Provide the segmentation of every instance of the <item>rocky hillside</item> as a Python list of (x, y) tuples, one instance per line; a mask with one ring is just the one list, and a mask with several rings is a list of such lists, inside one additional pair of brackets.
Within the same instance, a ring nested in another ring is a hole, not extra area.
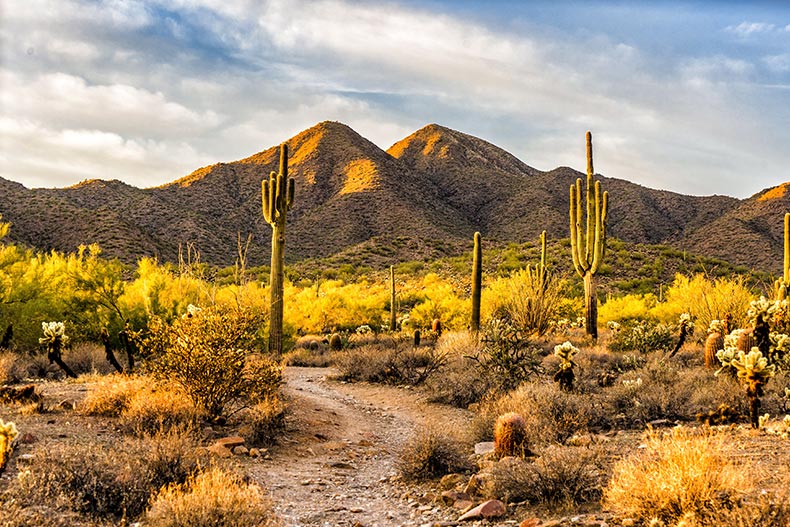
[[(466, 250), (473, 232), (479, 229), (489, 241), (520, 242), (535, 239), (543, 228), (555, 239), (567, 236), (568, 187), (582, 174), (565, 166), (543, 173), (486, 141), (437, 125), (429, 125), (395, 144), (386, 152), (341, 123), (323, 122), (286, 141), (290, 150), (289, 169), (296, 182), (296, 200), (289, 218), (287, 255), (292, 260), (365, 252), (371, 265), (386, 265), (392, 261), (431, 258)], [(219, 265), (232, 264), (237, 254), (237, 239), (252, 235), (249, 257), (251, 266), (267, 263), (271, 231), (260, 213), (260, 181), (278, 166), (278, 148), (273, 147), (242, 160), (208, 166), (162, 187), (141, 189), (116, 181), (91, 180), (63, 189), (29, 189), (0, 177), (0, 213), (13, 224), (10, 238), (42, 249), (73, 250), (80, 244), (99, 242), (105, 253), (131, 263), (144, 255), (174, 261), (181, 245), (195, 244), (203, 261)], [(776, 271), (780, 264), (782, 214), (789, 208), (788, 183), (743, 201), (723, 196), (697, 197), (650, 189), (622, 180), (600, 177), (610, 196), (610, 231), (612, 236), (636, 243), (665, 243), (760, 269)]]

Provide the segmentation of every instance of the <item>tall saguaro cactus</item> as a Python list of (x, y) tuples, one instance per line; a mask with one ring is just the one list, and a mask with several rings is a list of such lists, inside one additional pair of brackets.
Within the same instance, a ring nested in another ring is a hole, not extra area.
[(264, 219), (272, 226), (271, 272), (270, 279), (270, 319), (269, 352), (278, 354), (282, 354), (283, 293), (286, 214), (293, 204), (295, 184), (294, 179), (288, 177), (287, 164), (287, 144), (282, 144), (280, 148), (279, 173), (271, 172), (269, 179), (262, 180), (262, 206)]
[(540, 234), (541, 252), (541, 256), (540, 263), (535, 265), (533, 269), (529, 264), (526, 268), (527, 272), (532, 278), (536, 282), (540, 285), (541, 290), (545, 290), (547, 283), (547, 270), (546, 247), (546, 232), (545, 230)]
[(396, 303), (396, 292), (395, 281), (394, 266), (390, 265), (390, 331), (397, 331), (397, 320), (396, 316), (397, 312)]
[(472, 308), (471, 331), (478, 332), (480, 328), (481, 284), (482, 286), (482, 258), (481, 235), (478, 231), (474, 235), (473, 263), (472, 272)]
[(586, 135), (587, 170), (586, 195), (586, 232), (584, 228), (584, 205), (582, 199), (582, 181), (579, 177), (575, 184), (570, 186), (570, 234), (573, 265), (580, 277), (584, 280), (586, 333), (597, 340), (597, 301), (595, 277), (604, 258), (606, 245), (606, 227), (608, 207), (608, 192), (602, 192), (600, 181), (594, 181), (592, 142), (592, 133), (588, 131)]
[(783, 300), (787, 298), (788, 288), (790, 288), (790, 213), (786, 213), (784, 216), (784, 248), (783, 271), (783, 278), (775, 282), (775, 296), (777, 300)]

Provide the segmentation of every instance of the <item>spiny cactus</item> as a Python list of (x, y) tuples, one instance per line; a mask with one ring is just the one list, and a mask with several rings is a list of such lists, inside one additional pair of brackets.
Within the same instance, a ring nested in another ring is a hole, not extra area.
[(390, 266), (390, 331), (397, 332), (397, 319), (396, 296), (396, 290), (395, 279), (394, 266)]
[(18, 434), (15, 424), (12, 422), (4, 423), (0, 417), (0, 474), (2, 474), (10, 456), (12, 448), (12, 442)]
[(46, 345), (50, 364), (55, 363), (71, 378), (76, 378), (77, 376), (63, 361), (61, 355), (62, 348), (68, 343), (69, 339), (65, 332), (65, 324), (62, 322), (42, 322), (42, 330), (45, 337), (39, 338), (39, 343)]
[(559, 383), (560, 389), (564, 391), (572, 391), (575, 375), (572, 368), (577, 364), (572, 360), (579, 350), (568, 341), (554, 347), (554, 355), (560, 359), (559, 369), (554, 376), (554, 381)]
[(265, 178), (262, 182), (262, 206), (264, 219), (272, 226), (271, 272), (270, 285), (270, 318), (269, 349), (270, 353), (282, 354), (282, 332), (284, 303), (283, 296), (286, 213), (292, 207), (294, 199), (295, 185), (294, 179), (288, 177), (287, 146), (284, 142), (280, 148), (279, 170), (277, 174), (271, 173), (268, 182)]
[(441, 320), (437, 318), (433, 320), (431, 329), (433, 334), (437, 337), (441, 336), (443, 330)]
[(738, 379), (746, 389), (747, 396), (750, 402), (750, 420), (753, 428), (759, 428), (759, 416), (760, 402), (759, 398), (764, 395), (763, 387), (776, 372), (776, 366), (768, 363), (768, 358), (763, 356), (762, 352), (755, 346), (748, 354), (741, 351), (738, 352), (738, 357), (731, 362), (732, 367), (736, 370)]
[(481, 235), (478, 231), (474, 235), (473, 263), (472, 272), (472, 303), (471, 330), (477, 333), (480, 329), (480, 315), (481, 297), (482, 275), (482, 258)]
[(530, 454), (526, 429), (526, 423), (524, 419), (521, 415), (511, 412), (499, 416), (495, 422), (494, 431), (494, 449), (495, 455), (499, 457), (512, 456), (523, 457)]
[(418, 328), (414, 331), (413, 338), (413, 344), (415, 348), (419, 347), (421, 342), (421, 332)]
[(775, 282), (775, 298), (778, 300), (783, 300), (787, 298), (788, 287), (790, 289), (790, 213), (785, 213), (784, 218), (784, 242), (783, 265), (783, 277)]
[(341, 336), (337, 333), (333, 333), (329, 338), (329, 348), (334, 351), (338, 351), (342, 349), (342, 341)]
[(594, 181), (592, 145), (592, 134), (588, 131), (586, 137), (587, 162), (586, 203), (586, 233), (583, 229), (584, 215), (582, 196), (582, 179), (578, 178), (575, 184), (570, 186), (570, 236), (573, 265), (580, 277), (584, 280), (585, 294), (585, 325), (586, 333), (597, 340), (597, 305), (596, 284), (594, 278), (599, 269), (605, 255), (606, 241), (606, 227), (608, 211), (608, 192), (602, 192), (600, 181)]
[(705, 366), (712, 369), (717, 367), (719, 363), (716, 355), (719, 351), (724, 349), (724, 339), (722, 333), (717, 331), (715, 331), (710, 333), (706, 339), (704, 349), (704, 356)]

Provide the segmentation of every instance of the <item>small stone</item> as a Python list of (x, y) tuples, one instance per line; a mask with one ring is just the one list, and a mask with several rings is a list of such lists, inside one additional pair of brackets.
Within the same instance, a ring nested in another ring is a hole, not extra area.
[(303, 486), (307, 486), (311, 484), (312, 482), (312, 480), (308, 480), (310, 479), (306, 480), (303, 480), (299, 483)]
[(453, 505), (456, 501), (463, 500), (472, 501), (469, 495), (465, 493), (456, 491), (445, 491), (441, 493), (440, 500), (447, 505)]
[(215, 444), (207, 448), (208, 452), (219, 457), (226, 458), (231, 457), (232, 453), (230, 449), (221, 444)]
[(19, 442), (22, 444), (30, 444), (34, 443), (38, 440), (36, 436), (29, 432), (27, 432), (20, 437)]
[(621, 520), (620, 521), (620, 525), (623, 527), (634, 527), (636, 524), (636, 520), (632, 518), (625, 518)]
[(453, 474), (448, 474), (442, 477), (440, 481), (439, 488), (445, 490), (449, 490), (453, 489), (462, 485), (466, 479), (464, 475), (455, 473)]
[(459, 521), (463, 521), (483, 519), (496, 518), (506, 515), (506, 508), (504, 503), (498, 500), (489, 500), (468, 511), (459, 518)]
[(213, 438), (216, 434), (214, 430), (211, 426), (207, 426), (203, 428), (202, 433), (203, 437), (207, 439)]
[(476, 455), (483, 455), (495, 452), (494, 451), (494, 442), (480, 442), (474, 445), (474, 451)]
[(22, 454), (17, 456), (16, 457), (16, 458), (18, 462), (22, 462), (29, 463), (33, 461), (35, 457), (33, 454)]
[(232, 453), (235, 455), (246, 455), (250, 452), (249, 451), (245, 446), (241, 445), (237, 446), (232, 449)]
[(256, 448), (251, 448), (248, 453), (250, 457), (255, 458), (257, 458), (261, 456), (260, 451)]
[(454, 502), (452, 507), (464, 513), (472, 509), (474, 502), (470, 500), (461, 499)]
[(67, 400), (62, 400), (58, 405), (61, 409), (66, 410), (73, 410), (76, 408), (76, 404), (74, 402)]
[(536, 527), (541, 523), (540, 519), (536, 517), (531, 517), (533, 518), (528, 518), (523, 520), (519, 525), (519, 527)]
[(364, 512), (364, 509), (359, 507), (354, 507), (348, 510), (352, 513), (360, 513)]

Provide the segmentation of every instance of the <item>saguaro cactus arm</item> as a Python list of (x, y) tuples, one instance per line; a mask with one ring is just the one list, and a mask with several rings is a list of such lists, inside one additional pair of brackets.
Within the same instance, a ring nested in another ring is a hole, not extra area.
[(478, 231), (474, 235), (473, 263), (472, 272), (472, 311), (471, 330), (475, 332), (479, 331), (480, 327), (481, 283), (482, 285), (482, 258), (481, 235)]

